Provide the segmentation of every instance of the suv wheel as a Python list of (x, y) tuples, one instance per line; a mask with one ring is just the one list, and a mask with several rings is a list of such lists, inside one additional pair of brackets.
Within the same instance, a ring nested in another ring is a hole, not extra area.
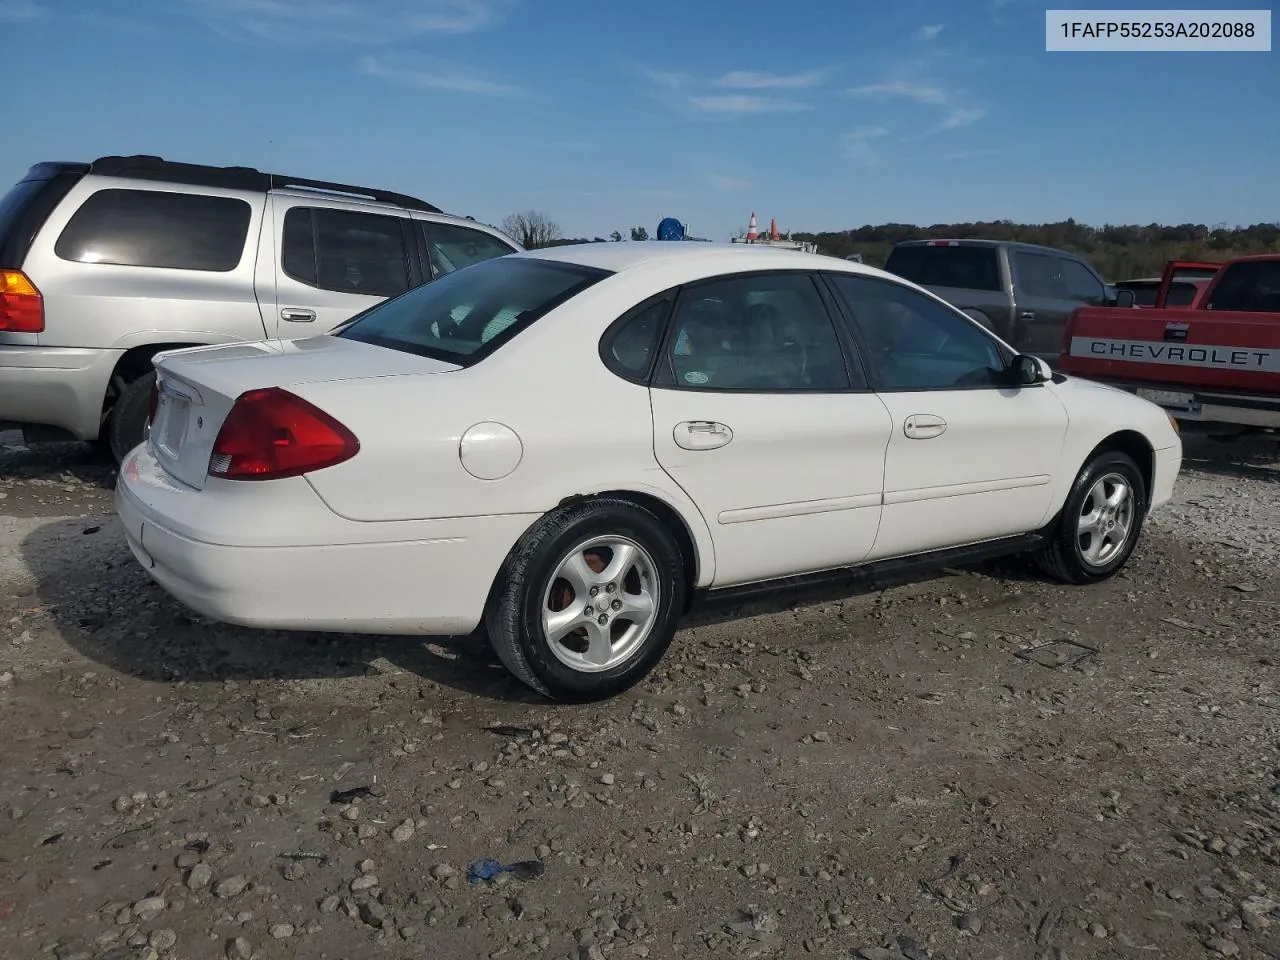
[(539, 521), (514, 548), (501, 569), (485, 619), (490, 642), (506, 667), (519, 679), (550, 698), (571, 702), (599, 700), (621, 693), (644, 677), (664, 654), (676, 631), (687, 590), (682, 552), (671, 533), (656, 515), (626, 500), (602, 499), (559, 508)]
[(150, 393), (156, 374), (152, 371), (128, 383), (119, 395), (104, 427), (107, 445), (115, 461), (118, 465), (130, 451), (143, 442), (145, 426), (149, 411)]

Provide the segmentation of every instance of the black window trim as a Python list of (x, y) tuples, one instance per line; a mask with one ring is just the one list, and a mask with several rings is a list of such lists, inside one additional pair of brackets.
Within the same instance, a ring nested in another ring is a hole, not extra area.
[[(82, 265), (114, 267), (132, 270), (161, 270), (229, 276), (244, 267), (248, 253), (252, 250), (256, 255), (256, 242), (253, 233), (255, 206), (242, 197), (202, 193), (190, 190), (155, 189), (145, 186), (122, 186), (107, 184), (91, 191), (78, 201), (75, 208), (59, 229), (51, 248), (53, 255), (62, 262)], [(73, 259), (65, 256), (57, 250), (67, 232), (85, 207), (96, 198), (109, 193), (118, 193), (175, 196), (205, 200), (224, 200), (239, 204), (248, 210), (244, 236), (240, 242), (238, 255), (234, 264), (225, 269), (212, 269), (201, 267), (127, 263), (119, 263), (111, 261), (88, 261)]]
[[(481, 362), (540, 319), (613, 274), (611, 270), (574, 263), (530, 257), (520, 260), (576, 274), (582, 279), (545, 304), (536, 312), (509, 326), (488, 342), (466, 356), (388, 338), (381, 338), (357, 341), (455, 365), (462, 369), (470, 368)], [(327, 335), (343, 337), (359, 322), (382, 307), (432, 285), (428, 282), (381, 301), (329, 331)], [(469, 266), (481, 266), (504, 258), (491, 258)], [(463, 268), (453, 273), (461, 273)]]
[[(646, 298), (630, 308), (609, 324), (599, 339), (598, 352), (602, 362), (611, 373), (628, 382), (639, 386), (650, 387), (659, 358), (663, 355), (662, 348), (667, 340), (667, 330), (672, 318), (680, 287), (676, 286), (662, 291)], [(657, 329), (646, 370), (640, 375), (634, 374), (619, 365), (610, 349), (619, 334), (632, 320), (655, 304), (664, 300), (668, 303)]]
[[(286, 206), (280, 219), (279, 248), (276, 255), (281, 273), (293, 281), (308, 287), (328, 293), (351, 296), (380, 296), (376, 294), (364, 294), (347, 290), (336, 290), (319, 284), (319, 263), (317, 211), (326, 210), (399, 220), (408, 288), (400, 294), (382, 295), (385, 299), (397, 297), (421, 284), (420, 278), (415, 284), (414, 279), (422, 276), (421, 267), (416, 261), (410, 218), (400, 215), (312, 204), (304, 201)], [(285, 221), (294, 210), (306, 210), (311, 223), (312, 248), (317, 280), (313, 281), (300, 277), (286, 268), (283, 248)]]
[[(925, 393), (986, 390), (1004, 391), (1043, 387), (1044, 383), (1020, 384), (1016, 381), (1016, 359), (1019, 354), (996, 337), (976, 320), (946, 301), (921, 290), (907, 282), (850, 271), (824, 270), (819, 274), (838, 307), (843, 322), (847, 325), (849, 334), (856, 342), (860, 356), (868, 358), (864, 363), (868, 381), (877, 394)], [(1005, 372), (1009, 382), (1002, 384), (943, 385), (938, 387), (894, 388), (886, 385), (876, 365), (868, 359), (872, 356), (869, 342), (850, 304), (835, 285), (834, 278), (850, 276), (869, 281), (900, 287), (934, 302), (945, 308), (977, 330), (980, 334), (993, 342), (1005, 363)]]
[(430, 246), (426, 236), (427, 224), (453, 227), (462, 230), (467, 230), (488, 237), (500, 245), (508, 247), (508, 253), (503, 255), (520, 252), (519, 248), (511, 245), (508, 241), (492, 233), (476, 227), (430, 219), (424, 218), (412, 221), (416, 226), (415, 233), (420, 243), (420, 253), (424, 266), (424, 275), (429, 279), (439, 279), (430, 275), (434, 265), (430, 252)]
[[(822, 284), (819, 280), (819, 272), (811, 268), (777, 268), (765, 270), (740, 271), (699, 278), (674, 288), (675, 297), (667, 318), (666, 326), (649, 381), (650, 388), (668, 390), (684, 393), (708, 393), (743, 396), (754, 395), (836, 395), (873, 393), (874, 389), (863, 375), (862, 386), (858, 386), (855, 371), (866, 373), (857, 346), (849, 337), (828, 299), (822, 296)], [(671, 350), (674, 346), (675, 320), (683, 299), (703, 286), (730, 281), (801, 274), (810, 280), (823, 306), (839, 347), (847, 385), (841, 389), (797, 387), (743, 389), (688, 385), (676, 382), (671, 362)]]

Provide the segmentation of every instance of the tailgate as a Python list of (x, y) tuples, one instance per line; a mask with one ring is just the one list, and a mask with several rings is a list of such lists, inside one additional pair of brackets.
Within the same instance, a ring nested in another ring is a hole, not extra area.
[(1064, 372), (1088, 378), (1184, 385), (1203, 388), (1261, 393), (1280, 393), (1280, 314), (1192, 310), (1167, 310), (1081, 307), (1074, 312), (1065, 332), (1061, 362)]

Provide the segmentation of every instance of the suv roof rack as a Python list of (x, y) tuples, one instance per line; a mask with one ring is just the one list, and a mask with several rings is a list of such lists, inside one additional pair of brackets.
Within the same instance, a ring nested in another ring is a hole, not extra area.
[(191, 185), (268, 192), (274, 188), (295, 187), (397, 205), (407, 209), (436, 213), (443, 213), (438, 207), (415, 197), (393, 192), (353, 185), (266, 173), (250, 167), (238, 166), (219, 167), (166, 160), (158, 156), (137, 155), (100, 157), (89, 165), (89, 172), (101, 175), (143, 180), (166, 181)]

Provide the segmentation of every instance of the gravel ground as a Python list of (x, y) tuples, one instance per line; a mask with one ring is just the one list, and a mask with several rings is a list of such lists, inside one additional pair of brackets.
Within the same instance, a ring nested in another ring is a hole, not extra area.
[[(0, 441), (0, 957), (86, 960), (139, 958), (696, 957), (967, 958), (1280, 957), (1280, 564), (1280, 450), (1274, 440), (1234, 445), (1191, 439), (1177, 501), (1154, 518), (1128, 571), (1104, 586), (1074, 590), (1045, 583), (1011, 562), (954, 570), (869, 595), (792, 597), (691, 621), (652, 680), (613, 702), (574, 709), (542, 703), (505, 675), (480, 640), (419, 641), (255, 632), (211, 623), (182, 610), (149, 582), (127, 551), (111, 511), (111, 474), (78, 445), (26, 450), (11, 433)], [(515, 868), (486, 882), (468, 883), (467, 865), (488, 857)]]

